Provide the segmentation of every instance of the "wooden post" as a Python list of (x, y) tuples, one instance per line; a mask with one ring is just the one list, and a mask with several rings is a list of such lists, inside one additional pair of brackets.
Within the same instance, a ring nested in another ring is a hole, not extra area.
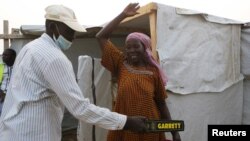
[[(9, 24), (7, 20), (4, 20), (3, 23), (3, 28), (4, 30), (3, 31), (4, 35), (8, 35), (9, 33)], [(10, 48), (9, 47), (9, 39), (4, 39), (4, 49)]]
[(157, 38), (156, 28), (157, 24), (156, 26), (157, 22), (157, 14), (156, 10), (154, 10), (149, 14), (150, 30), (151, 41), (152, 51), (153, 57), (159, 62), (158, 54), (156, 50)]

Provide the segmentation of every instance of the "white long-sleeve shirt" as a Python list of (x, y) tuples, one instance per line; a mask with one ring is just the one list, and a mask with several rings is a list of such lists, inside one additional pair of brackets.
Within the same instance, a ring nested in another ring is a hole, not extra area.
[(64, 110), (64, 105), (77, 118), (88, 123), (91, 123), (106, 129), (113, 130), (119, 130), (123, 128), (127, 119), (125, 115), (118, 114), (104, 108), (98, 107), (90, 103), (88, 99), (84, 98), (76, 81), (72, 65), (68, 59), (50, 37), (45, 32), (41, 37), (28, 44), (21, 50), (16, 59), (14, 66), (11, 80), (3, 108), (2, 115), (0, 119), (0, 141), (61, 141), (61, 126)]

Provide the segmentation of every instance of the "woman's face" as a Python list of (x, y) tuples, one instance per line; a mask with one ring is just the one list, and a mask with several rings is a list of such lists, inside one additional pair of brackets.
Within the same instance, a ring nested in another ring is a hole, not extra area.
[(125, 52), (127, 59), (128, 63), (129, 63), (136, 66), (143, 65), (145, 64), (142, 64), (146, 61), (144, 59), (145, 54), (145, 50), (143, 45), (139, 40), (135, 39), (130, 39), (126, 42), (125, 47)]

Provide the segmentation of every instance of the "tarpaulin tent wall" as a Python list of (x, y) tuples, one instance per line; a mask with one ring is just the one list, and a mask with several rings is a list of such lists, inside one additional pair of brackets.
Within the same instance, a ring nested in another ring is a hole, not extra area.
[[(112, 109), (112, 102), (114, 98), (111, 91), (111, 87), (113, 86), (111, 75), (108, 70), (107, 70), (101, 65), (100, 60), (99, 58), (93, 58), (89, 56), (85, 55), (83, 56), (79, 56), (79, 62), (78, 71), (77, 75), (78, 83), (82, 91), (85, 92), (84, 95), (85, 97), (89, 97), (91, 102), (99, 106), (106, 107), (110, 109)], [(107, 135), (107, 130), (97, 127), (94, 126), (84, 122), (79, 122), (78, 131), (78, 141), (95, 141), (93, 140), (100, 141), (105, 140)]]
[[(113, 34), (112, 40), (121, 47), (127, 34), (133, 31), (140, 31), (146, 33), (151, 36), (154, 57), (159, 60), (168, 77), (168, 84), (166, 88), (169, 96), (167, 102), (173, 119), (184, 120), (185, 126), (185, 130), (179, 133), (183, 140), (192, 141), (203, 141), (207, 140), (207, 125), (212, 124), (236, 124), (249, 123), (249, 109), (245, 108), (249, 99), (249, 79), (244, 80), (240, 70), (244, 67), (249, 69), (249, 65), (246, 63), (241, 66), (243, 61), (249, 62), (249, 55), (241, 56), (242, 52), (249, 52), (249, 30), (242, 30), (241, 26), (243, 23), (214, 16), (195, 11), (173, 7), (156, 3), (150, 3), (140, 8), (140, 14), (124, 20)], [(100, 27), (88, 27), (87, 33), (79, 34), (71, 49), (65, 52), (73, 64), (76, 74), (92, 75), (90, 74), (85, 74), (83, 65), (84, 61), (78, 61), (78, 57), (82, 55), (88, 55), (94, 58), (100, 58), (101, 53), (94, 35), (99, 31)], [(12, 39), (11, 46), (13, 48), (19, 49), (24, 45), (21, 41), (26, 41), (27, 38)], [(92, 133), (83, 131), (79, 132), (79, 141), (92, 135)], [(102, 132), (98, 128), (96, 134), (96, 139), (105, 136), (106, 132)], [(84, 88), (89, 86), (80, 86), (85, 79), (78, 75), (78, 79), (80, 87)], [(103, 92), (97, 93), (97, 99), (99, 101)], [(22, 30), (26, 35), (30, 35), (30, 33), (25, 33), (25, 29), (23, 25)], [(88, 93), (84, 93), (86, 97), (92, 98)], [(112, 102), (112, 98), (107, 98), (105, 102), (109, 101)], [(97, 103), (103, 106), (110, 106), (103, 103)], [(38, 32), (32, 28), (31, 33)], [(17, 46), (13, 46), (18, 40)], [(249, 73), (242, 73), (249, 76)]]
[(244, 86), (243, 90), (244, 94), (243, 107), (243, 119), (242, 123), (245, 124), (250, 124), (250, 109), (249, 111), (250, 104), (250, 26), (246, 26), (242, 28), (241, 45), (241, 71), (242, 73), (245, 77), (244, 82)]

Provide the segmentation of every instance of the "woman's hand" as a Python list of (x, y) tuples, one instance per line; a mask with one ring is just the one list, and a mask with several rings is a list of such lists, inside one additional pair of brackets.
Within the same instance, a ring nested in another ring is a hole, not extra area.
[(139, 3), (130, 3), (130, 4), (126, 6), (126, 7), (123, 11), (122, 13), (126, 15), (127, 17), (136, 15), (137, 14), (138, 14), (137, 10), (140, 8)]

